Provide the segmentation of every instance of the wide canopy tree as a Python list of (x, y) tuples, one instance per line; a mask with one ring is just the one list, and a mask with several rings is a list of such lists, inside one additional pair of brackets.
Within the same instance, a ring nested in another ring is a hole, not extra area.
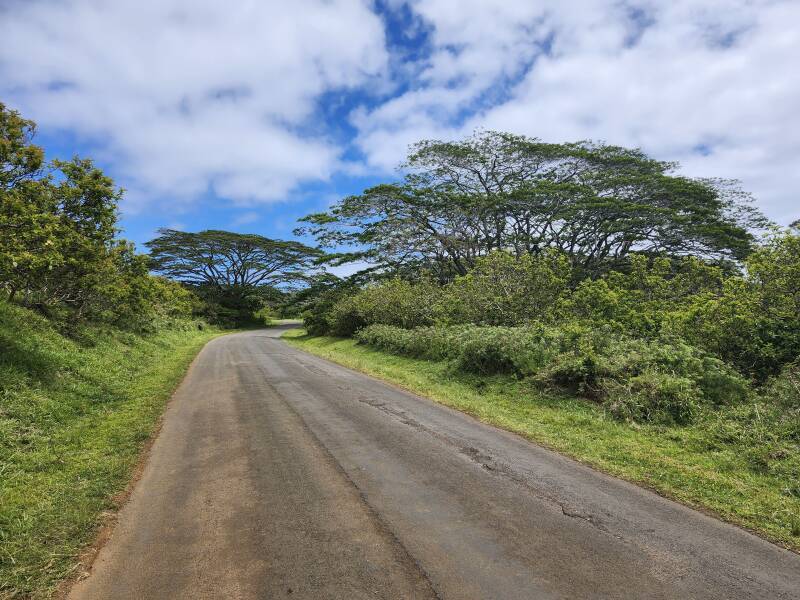
[(308, 280), (316, 269), (315, 264), (322, 252), (298, 242), (276, 240), (253, 234), (245, 234), (214, 230), (193, 233), (167, 229), (158, 229), (159, 236), (145, 244), (150, 250), (153, 270), (173, 279), (196, 287), (210, 289), (229, 294), (246, 294), (257, 288), (297, 284)]
[(404, 166), (408, 175), (400, 182), (379, 185), (340, 201), (328, 212), (308, 215), (298, 232), (315, 234), (324, 247), (354, 246), (355, 250), (334, 255), (340, 263), (353, 260), (368, 261), (382, 269), (403, 270), (429, 268), (445, 280), (467, 272), (479, 257), (501, 249), (519, 256), (556, 248), (566, 253), (577, 268), (590, 275), (621, 264), (631, 252), (665, 255), (693, 255), (715, 260), (740, 259), (749, 253), (753, 240), (749, 229), (764, 224), (764, 218), (749, 205), (749, 198), (731, 182), (675, 176), (676, 164), (654, 160), (639, 150), (588, 142), (553, 144), (507, 133), (481, 132), (459, 142), (425, 141), (417, 143)]

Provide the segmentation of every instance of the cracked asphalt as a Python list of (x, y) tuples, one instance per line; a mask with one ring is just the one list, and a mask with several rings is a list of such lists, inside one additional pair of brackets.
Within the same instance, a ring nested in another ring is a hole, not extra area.
[(109, 542), (100, 550), (88, 577), (75, 584), (70, 599), (306, 598), (323, 599), (393, 598), (534, 599), (567, 598), (735, 598), (772, 599), (800, 597), (800, 557), (742, 530), (596, 471), (455, 411), (292, 348), (277, 339), (283, 328), (224, 336), (209, 343), (199, 355), (166, 412), (162, 430)]

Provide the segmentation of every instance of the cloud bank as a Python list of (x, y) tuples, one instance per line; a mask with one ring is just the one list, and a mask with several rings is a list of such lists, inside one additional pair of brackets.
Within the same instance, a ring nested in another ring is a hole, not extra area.
[(61, 128), (89, 139), (107, 151), (117, 170), (139, 193), (190, 199), (212, 187), (219, 196), (241, 201), (281, 199), (300, 181), (327, 178), (337, 167), (341, 149), (313, 125), (319, 96), (330, 90), (363, 85), (381, 72), (387, 62), (381, 19), (359, 0), (297, 0), (286, 4), (252, 1), (224, 3), (212, 0), (147, 0), (127, 1), (67, 0), (63, 1), (20, 1), (7, 4), (0, 20), (0, 78), (15, 104), (45, 127)]
[(794, 191), (800, 187), (800, 115), (800, 72), (794, 64), (800, 55), (800, 30), (791, 24), (800, 22), (800, 3), (789, 1), (686, 0), (626, 2), (593, 0), (514, 2), (475, 0), (414, 0), (410, 6), (431, 29), (432, 51), (410, 90), (372, 109), (353, 114), (359, 132), (356, 142), (375, 168), (389, 169), (404, 155), (406, 146), (421, 137), (458, 137), (480, 127), (523, 133), (552, 141), (599, 139), (622, 145), (639, 146), (661, 159), (681, 161), (687, 174), (741, 179), (772, 217), (784, 223), (800, 216), (800, 203)]
[(784, 223), (799, 217), (800, 157), (800, 73), (795, 64), (800, 54), (800, 4), (792, 0), (597, 0), (385, 0), (377, 4), (355, 0), (221, 3), (203, 0), (150, 0), (135, 2), (11, 0), (0, 13), (0, 92), (3, 98), (49, 128), (57, 128), (94, 144), (138, 198), (169, 197), (186, 202), (208, 191), (238, 204), (287, 199), (307, 182), (390, 173), (404, 156), (408, 145), (422, 138), (462, 136), (481, 126), (561, 141), (591, 138), (643, 148), (660, 159), (681, 161), (687, 174), (739, 178), (770, 216)]

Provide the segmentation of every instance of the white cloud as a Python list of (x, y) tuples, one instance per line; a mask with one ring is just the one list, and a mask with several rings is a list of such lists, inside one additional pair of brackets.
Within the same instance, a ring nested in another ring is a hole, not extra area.
[[(370, 111), (355, 112), (352, 122), (360, 129), (357, 142), (375, 168), (387, 170), (404, 158), (407, 144), (424, 137), (459, 137), (479, 126), (504, 130), (560, 141), (594, 138), (618, 144), (640, 146), (661, 159), (682, 161), (686, 174), (740, 178), (770, 216), (785, 223), (800, 215), (800, 204), (794, 191), (800, 187), (800, 171), (795, 167), (800, 156), (800, 73), (795, 64), (800, 52), (800, 4), (790, 0), (715, 0), (639, 1), (509, 2), (505, 0), (412, 0), (409, 4), (432, 28), (433, 53), (429, 64), (409, 91)], [(483, 97), (495, 98), (500, 91), (506, 94), (497, 101), (484, 102)], [(703, 156), (697, 149), (703, 145), (710, 152)]]
[[(770, 216), (784, 223), (800, 216), (795, 190), (800, 188), (800, 118), (800, 73), (795, 64), (800, 53), (800, 3), (793, 0), (387, 0), (391, 8), (406, 4), (415, 16), (409, 34), (429, 30), (431, 54), (417, 52), (413, 63), (387, 50), (382, 20), (369, 0), (240, 1), (226, 4), (214, 0), (0, 0), (0, 94), (46, 129), (61, 128), (95, 144), (93, 154), (109, 161), (129, 192), (127, 209), (143, 210), (154, 196), (186, 203), (209, 189), (240, 204), (284, 198), (303, 181), (391, 173), (413, 142), (429, 137), (452, 138), (469, 134), (477, 127), (495, 128), (560, 141), (592, 138), (625, 145), (637, 145), (661, 159), (681, 161), (688, 174), (740, 178)], [(364, 153), (366, 161), (342, 160), (346, 142), (330, 140), (319, 106), (328, 92), (352, 88), (371, 93), (370, 108), (356, 107), (349, 117), (357, 132), (352, 144)]]
[(212, 0), (139, 0), (135, 2), (88, 0), (11, 0), (0, 12), (0, 86), (6, 99), (45, 128), (62, 128), (94, 142), (114, 164), (125, 185), (133, 188), (132, 201), (142, 205), (150, 195), (173, 196), (179, 201), (213, 188), (222, 196), (245, 202), (281, 198), (300, 181), (326, 179), (337, 169), (341, 149), (320, 134), (299, 134), (310, 125), (320, 93), (361, 84), (378, 75), (387, 62), (382, 25), (365, 0), (297, 0), (292, 3), (251, 1), (225, 3)]

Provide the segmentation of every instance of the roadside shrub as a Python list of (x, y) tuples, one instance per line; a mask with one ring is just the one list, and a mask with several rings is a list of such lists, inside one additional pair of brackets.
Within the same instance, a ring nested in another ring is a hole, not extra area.
[(405, 331), (409, 334), (405, 339), (404, 354), (429, 360), (447, 360), (455, 358), (459, 355), (462, 343), (461, 341), (471, 327), (453, 327), (449, 328), (439, 327), (423, 327)]
[(538, 381), (569, 388), (580, 394), (596, 398), (599, 394), (599, 379), (612, 375), (613, 370), (608, 358), (609, 354), (606, 349), (611, 340), (609, 328), (590, 329), (584, 326), (573, 324), (559, 329), (558, 350), (536, 375)]
[(511, 373), (515, 372), (513, 339), (514, 331), (509, 328), (492, 327), (473, 328), (460, 346), (457, 362), (458, 368), (464, 371), (484, 375), (489, 375), (503, 373)]
[(409, 352), (409, 340), (418, 332), (387, 325), (375, 324), (364, 328), (357, 332), (354, 337), (358, 343), (395, 354), (417, 356)]
[(630, 421), (685, 424), (691, 422), (703, 408), (742, 404), (751, 393), (748, 382), (731, 367), (702, 351), (679, 341), (664, 339), (649, 341), (621, 336), (609, 328), (590, 329), (577, 325), (557, 329), (540, 323), (524, 327), (481, 327), (472, 325), (451, 327), (425, 327), (408, 330), (388, 325), (371, 325), (356, 333), (357, 342), (391, 353), (431, 360), (451, 360), (458, 370), (479, 375), (510, 374), (520, 377), (530, 376), (540, 383), (564, 388), (607, 405), (616, 418)]
[(458, 277), (442, 290), (443, 296), (441, 303), (443, 320), (452, 324), (466, 324), (514, 326), (534, 321), (549, 320), (560, 297), (568, 291), (568, 283), (571, 276), (570, 264), (565, 255), (557, 252), (547, 252), (540, 255), (524, 255), (516, 257), (506, 252), (496, 251), (477, 259), (475, 266), (467, 275)]
[(602, 329), (591, 331), (575, 327), (566, 330), (561, 342), (561, 352), (539, 374), (540, 380), (553, 382), (573, 388), (587, 396), (608, 397), (610, 389), (618, 389), (611, 382), (627, 382), (646, 374), (660, 373), (690, 380), (702, 395), (703, 402), (710, 405), (736, 404), (746, 399), (749, 392), (748, 382), (732, 368), (720, 360), (699, 349), (677, 340), (664, 338), (652, 341), (616, 335), (612, 331)]
[(388, 325), (375, 324), (364, 328), (355, 334), (355, 338), (359, 343), (395, 354), (436, 361), (450, 359), (456, 359), (460, 355), (463, 344), (463, 339), (474, 326), (458, 327), (421, 327), (410, 330)]
[(609, 380), (602, 383), (606, 397), (604, 402), (613, 416), (619, 419), (634, 422), (646, 422), (670, 424), (687, 424), (693, 421), (703, 405), (704, 397), (696, 382), (691, 378), (658, 371), (647, 371), (643, 373), (621, 381)]
[(362, 314), (359, 295), (352, 296), (346, 296), (337, 301), (330, 309), (328, 313), (324, 318), (324, 325), (326, 332), (334, 336), (349, 337), (368, 324)]
[(466, 330), (461, 340), (460, 349), (457, 358), (457, 367), (463, 371), (486, 375), (504, 373), (512, 373), (518, 376), (526, 376), (534, 374), (550, 362), (558, 350), (559, 333), (541, 324), (532, 324), (525, 327), (472, 327)]
[(312, 335), (326, 335), (330, 333), (330, 315), (333, 308), (338, 302), (347, 296), (348, 292), (353, 293), (352, 290), (336, 287), (324, 290), (317, 295), (303, 313), (304, 326), (308, 333)]
[(353, 295), (343, 297), (333, 305), (327, 317), (328, 329), (335, 336), (351, 336), (363, 327), (374, 324), (384, 324), (408, 329), (434, 324), (436, 308), (440, 293), (440, 287), (426, 280), (414, 283), (399, 279), (393, 279), (382, 283), (365, 288)]

